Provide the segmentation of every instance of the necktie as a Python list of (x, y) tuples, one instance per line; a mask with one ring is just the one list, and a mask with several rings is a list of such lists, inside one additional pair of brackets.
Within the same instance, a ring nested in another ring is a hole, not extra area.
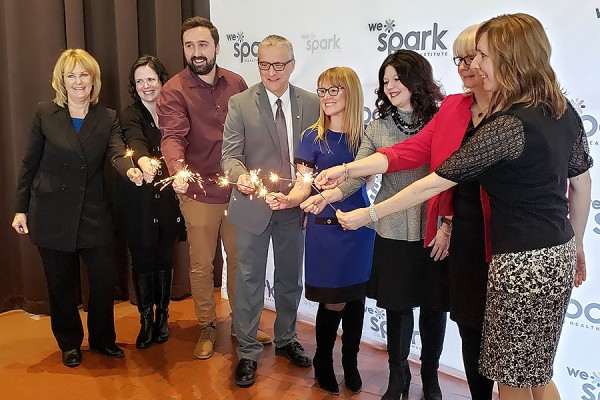
[(275, 116), (275, 122), (280, 144), (282, 166), (281, 177), (289, 180), (280, 180), (280, 191), (283, 193), (289, 193), (291, 176), (289, 152), (288, 136), (286, 122), (284, 113), (282, 109), (282, 99), (277, 99), (276, 104), (277, 108)]

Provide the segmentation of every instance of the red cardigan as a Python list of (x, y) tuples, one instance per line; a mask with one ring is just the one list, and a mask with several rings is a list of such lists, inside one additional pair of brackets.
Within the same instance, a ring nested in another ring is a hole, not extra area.
[[(473, 102), (473, 96), (462, 94), (456, 94), (445, 97), (438, 111), (431, 121), (426, 125), (414, 136), (387, 148), (381, 148), (376, 151), (383, 154), (388, 158), (388, 169), (386, 173), (409, 169), (413, 169), (430, 162), (430, 171), (432, 172), (455, 151), (460, 147), (472, 115), (470, 108)], [(426, 246), (434, 239), (438, 226), (438, 216), (444, 216), (453, 215), (452, 203), (453, 199), (453, 191), (450, 189), (439, 194), (428, 200), (427, 220), (424, 245)], [(491, 250), (489, 243), (489, 200), (486, 193), (481, 189), (486, 239), (486, 251), (489, 257)]]

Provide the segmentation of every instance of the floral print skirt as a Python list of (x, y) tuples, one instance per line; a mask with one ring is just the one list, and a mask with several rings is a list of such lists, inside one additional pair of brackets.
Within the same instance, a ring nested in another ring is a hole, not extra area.
[(553, 363), (573, 285), (576, 261), (575, 240), (572, 239), (565, 244), (523, 252), (494, 255), (489, 269), (486, 306), (480, 369), (483, 375), (504, 385), (514, 387), (535, 387), (547, 384), (553, 375)]

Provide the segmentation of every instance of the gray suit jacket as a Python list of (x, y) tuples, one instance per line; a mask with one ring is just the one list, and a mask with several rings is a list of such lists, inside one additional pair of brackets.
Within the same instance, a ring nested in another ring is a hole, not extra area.
[[(272, 171), (277, 172), (290, 167), (281, 158), (279, 141), (272, 111), (265, 87), (259, 83), (230, 98), (224, 129), (224, 137), (221, 162), (223, 170), (228, 173), (231, 181), (236, 183), (239, 176), (247, 171), (260, 168), (264, 175)], [(272, 211), (263, 200), (241, 194), (233, 187), (228, 213), (229, 221), (240, 228), (257, 235), (264, 231), (270, 220)], [(299, 141), (301, 133), (319, 118), (319, 101), (317, 96), (302, 89), (290, 85), (290, 97), (293, 123), (294, 153)]]

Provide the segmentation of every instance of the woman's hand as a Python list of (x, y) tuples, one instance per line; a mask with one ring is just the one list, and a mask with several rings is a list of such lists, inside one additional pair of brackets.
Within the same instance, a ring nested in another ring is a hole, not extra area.
[(430, 257), (436, 261), (445, 259), (449, 255), (450, 236), (440, 230), (444, 228), (439, 228), (434, 238), (428, 245), (428, 247), (432, 247), (432, 249)]
[(368, 224), (371, 220), (368, 208), (360, 208), (355, 210), (347, 212), (343, 212), (338, 209), (336, 213), (337, 218), (341, 225), (344, 230), (355, 230)]
[(585, 254), (583, 248), (577, 248), (576, 255), (577, 259), (575, 271), (574, 283), (575, 287), (581, 286), (586, 279), (587, 275), (585, 259)]
[(27, 225), (27, 214), (23, 213), (16, 213), (13, 220), (12, 225), (12, 226), (18, 234), (24, 235), (29, 233)]
[(289, 196), (279, 192), (277, 193), (270, 193), (265, 197), (265, 201), (269, 207), (273, 210), (280, 210), (285, 209), (290, 207), (290, 200)]
[(177, 178), (173, 180), (172, 186), (174, 190), (177, 194), (185, 194), (189, 188), (189, 184), (185, 179), (181, 178)]
[(143, 175), (141, 170), (137, 168), (129, 168), (127, 171), (127, 176), (130, 180), (132, 182), (137, 186), (141, 186), (143, 183)]
[(320, 172), (314, 181), (317, 187), (322, 190), (333, 189), (337, 187), (341, 183), (348, 177), (345, 166), (335, 166)]
[(138, 164), (143, 174), (143, 178), (147, 183), (151, 183), (154, 179), (157, 173), (157, 169), (153, 166), (150, 158), (146, 156), (143, 156), (138, 159)]
[(323, 211), (327, 204), (325, 200), (321, 195), (317, 194), (309, 197), (305, 201), (300, 204), (300, 206), (304, 211), (308, 213), (312, 213), (316, 215)]

